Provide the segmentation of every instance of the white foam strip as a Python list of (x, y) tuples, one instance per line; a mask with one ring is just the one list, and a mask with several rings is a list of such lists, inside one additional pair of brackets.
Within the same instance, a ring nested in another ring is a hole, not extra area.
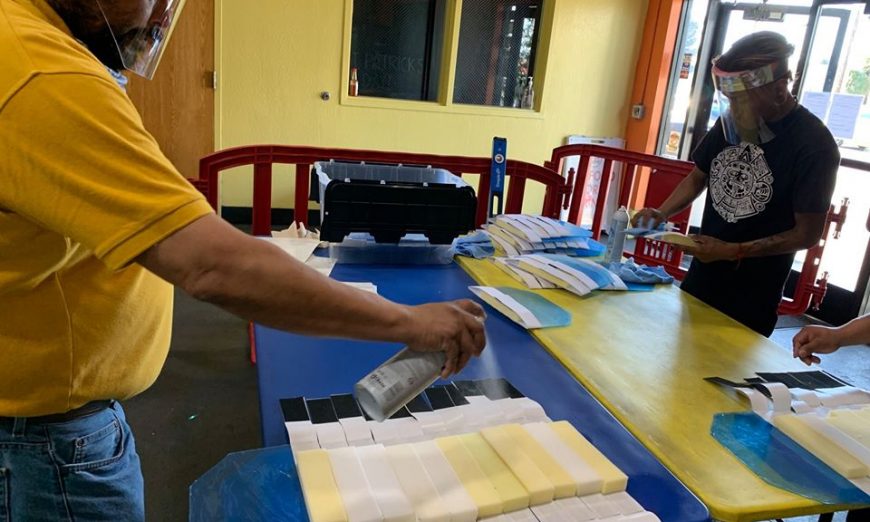
[(450, 522), (450, 514), (417, 455), (409, 444), (404, 444), (385, 448), (388, 459), (404, 491), (414, 507), (419, 522)]
[(319, 446), (324, 449), (330, 449), (346, 447), (348, 446), (343, 429), (338, 422), (328, 422), (330, 423), (316, 424), (313, 425), (317, 434), (317, 438)]
[(774, 383), (762, 383), (761, 386), (763, 386), (770, 392), (773, 405), (773, 413), (776, 414), (789, 413), (791, 408), (791, 394), (787, 386), (782, 383), (772, 382)]
[(374, 498), (385, 522), (415, 522), (416, 518), (413, 507), (403, 491), (396, 475), (388, 460), (383, 445), (371, 445), (356, 449), (357, 455), (370, 486)]
[(555, 500), (554, 503), (563, 513), (565, 513), (569, 520), (577, 522), (586, 522), (596, 519), (596, 514), (577, 497), (569, 497), (566, 498)]
[(476, 504), (465, 489), (449, 462), (434, 441), (430, 440), (417, 443), (412, 445), (413, 449), (420, 460), (451, 515), (451, 522), (473, 522), (477, 519), (478, 511)]
[(512, 512), (505, 515), (509, 518), (511, 522), (539, 522), (537, 518), (529, 508), (524, 509)]
[(549, 422), (552, 420), (547, 416), (545, 411), (541, 405), (535, 401), (527, 397), (520, 397), (522, 398), (509, 399), (515, 402), (521, 409), (523, 417), (526, 419), (526, 422)]
[(803, 414), (815, 412), (815, 408), (811, 407), (806, 403), (802, 401), (792, 401), (791, 407), (794, 412), (798, 414)]
[[(288, 434), (288, 438), (294, 451), (300, 451), (308, 449), (314, 449), (319, 448), (316, 431), (313, 424), (309, 421), (294, 421), (292, 422), (285, 422), (285, 427)], [(305, 445), (306, 447), (296, 447), (296, 444)]]
[(429, 412), (425, 412), (411, 413), (416, 418), (421, 429), (425, 437), (431, 439), (448, 434), (440, 415), (435, 412)]
[(372, 437), (377, 444), (390, 445), (398, 443), (401, 436), (401, 427), (396, 424), (393, 419), (388, 419), (382, 422), (370, 421), (367, 423), (370, 429)]
[(620, 492), (604, 495), (605, 498), (617, 507), (621, 515), (630, 515), (645, 512), (644, 508), (630, 495), (624, 491)]
[(526, 404), (517, 399), (506, 398), (493, 401), (493, 405), (498, 411), (501, 416), (502, 420), (501, 424), (508, 423), (514, 423), (533, 422), (533, 419), (526, 419), (525, 412)]
[(771, 404), (768, 398), (763, 394), (757, 390), (750, 388), (736, 387), (735, 390), (749, 399), (752, 411), (764, 418), (767, 419), (770, 411)]
[(821, 406), (821, 403), (815, 391), (797, 388), (794, 388), (789, 390), (794, 401), (800, 401), (805, 403), (809, 406), (813, 408)]
[(616, 516), (620, 514), (618, 509), (601, 494), (594, 494), (581, 497), (579, 498), (596, 514), (597, 518), (604, 518)]
[(421, 427), (415, 418), (411, 417), (404, 417), (406, 418), (394, 419), (392, 421), (397, 427), (397, 442), (416, 442), (425, 438)]
[(364, 472), (356, 453), (356, 448), (345, 447), (331, 450), (328, 453), (334, 476), (348, 516), (349, 522), (382, 522), (383, 518), (370, 488)]
[(850, 386), (843, 387), (823, 389), (816, 390), (822, 405), (829, 408), (833, 408), (850, 405), (857, 405), (870, 404), (870, 393), (864, 390)]
[(372, 438), (371, 431), (366, 420), (362, 417), (353, 417), (349, 418), (339, 419), (339, 424), (342, 426), (348, 446), (364, 446), (373, 444), (374, 442)]
[(563, 512), (555, 506), (553, 502), (537, 505), (530, 508), (535, 517), (541, 522), (572, 522), (566, 518)]
[(799, 418), (813, 429), (823, 435), (851, 455), (857, 460), (866, 466), (870, 467), (870, 449), (850, 436), (826, 422), (814, 413), (804, 415), (800, 415)]
[(652, 512), (645, 511), (640, 513), (630, 515), (619, 519), (619, 522), (661, 522), (659, 518)]

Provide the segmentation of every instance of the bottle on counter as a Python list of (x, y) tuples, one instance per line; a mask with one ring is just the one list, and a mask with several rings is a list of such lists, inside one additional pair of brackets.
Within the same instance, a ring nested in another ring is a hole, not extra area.
[(529, 76), (523, 93), (521, 107), (525, 109), (532, 109), (534, 105), (534, 92), (533, 77)]
[(621, 262), (625, 242), (626, 232), (630, 218), (627, 210), (625, 206), (621, 206), (613, 215), (609, 229), (607, 246), (604, 257), (605, 264), (616, 263)]
[(349, 96), (358, 96), (359, 89), (358, 72), (357, 68), (352, 68), (351, 71), (349, 83), (349, 93), (348, 91)]

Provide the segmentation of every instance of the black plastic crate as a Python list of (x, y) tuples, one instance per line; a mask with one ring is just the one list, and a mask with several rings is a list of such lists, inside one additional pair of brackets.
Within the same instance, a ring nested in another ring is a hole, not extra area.
[(378, 243), (397, 243), (406, 233), (424, 234), (432, 244), (450, 244), (455, 237), (473, 230), (477, 203), (474, 191), (465, 181), (446, 170), (427, 167), (337, 162), (316, 162), (314, 168), (318, 178), (321, 213), (321, 239), (332, 242), (340, 242), (348, 234), (354, 232), (369, 232)]

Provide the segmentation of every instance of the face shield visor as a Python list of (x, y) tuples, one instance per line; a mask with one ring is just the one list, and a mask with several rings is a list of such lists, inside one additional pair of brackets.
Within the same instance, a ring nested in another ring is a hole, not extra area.
[(761, 111), (770, 102), (765, 100), (766, 94), (759, 88), (777, 81), (788, 74), (788, 63), (784, 60), (769, 64), (754, 70), (734, 72), (726, 72), (719, 69), (714, 60), (712, 71), (713, 78), (720, 110), (720, 116), (726, 140), (731, 144), (735, 145), (745, 142), (756, 144), (762, 144), (770, 141), (776, 136), (766, 124)]
[(124, 68), (149, 80), (153, 77), (186, 0), (144, 0), (139, 12), (131, 17), (126, 17), (124, 23), (111, 21), (117, 18), (109, 15), (113, 7), (110, 0), (96, 0), (114, 41)]

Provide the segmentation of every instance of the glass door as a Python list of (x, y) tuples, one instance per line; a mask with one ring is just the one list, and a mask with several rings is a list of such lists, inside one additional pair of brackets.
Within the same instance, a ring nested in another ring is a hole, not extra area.
[[(826, 321), (839, 324), (857, 315), (870, 301), (870, 243), (870, 99), (870, 16), (866, 2), (853, 0), (688, 0), (684, 9), (682, 26), (676, 49), (658, 147), (659, 155), (686, 159), (718, 118), (719, 112), (710, 75), (710, 62), (740, 38), (757, 31), (770, 30), (783, 34), (796, 50), (788, 64), (795, 74), (794, 91), (800, 102), (826, 123), (838, 141), (842, 158), (833, 204), (849, 197), (848, 217), (839, 239), (827, 243), (819, 274), (829, 272), (829, 290), (821, 309), (813, 314)], [(699, 227), (705, 198), (699, 197), (693, 207), (691, 225)], [(801, 269), (804, 256), (800, 252), (795, 261), (793, 279)]]
[[(841, 323), (860, 313), (868, 279), (868, 241), (870, 237), (867, 226), (870, 218), (870, 18), (864, 2), (820, 2), (812, 38), (805, 52), (807, 57), (802, 72), (798, 96), (799, 102), (825, 122), (840, 146), (841, 160), (833, 201), (836, 205), (845, 198), (849, 199), (848, 215), (839, 239), (827, 242), (819, 273), (829, 272), (829, 290), (821, 309), (811, 314), (832, 323)], [(799, 255), (796, 265), (803, 260)]]

